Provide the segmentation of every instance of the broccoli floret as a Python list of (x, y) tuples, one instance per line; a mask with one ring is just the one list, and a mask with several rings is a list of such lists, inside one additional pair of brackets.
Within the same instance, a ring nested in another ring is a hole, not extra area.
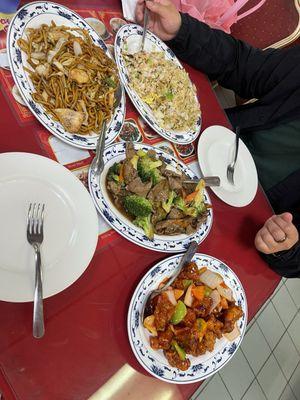
[(195, 197), (191, 203), (189, 205), (190, 207), (188, 208), (192, 208), (196, 210), (196, 216), (197, 216), (202, 213), (206, 210), (206, 206), (204, 202), (204, 192), (205, 184), (204, 180), (201, 179), (197, 185), (195, 190), (197, 193)]
[(119, 176), (121, 165), (120, 163), (115, 163), (109, 168), (108, 172), (107, 177), (108, 180), (112, 180), (116, 182), (117, 183), (119, 183)]
[(154, 235), (154, 230), (153, 226), (151, 222), (150, 215), (143, 217), (138, 217), (133, 221), (135, 225), (143, 229), (145, 233), (146, 236), (151, 240), (153, 239)]
[(162, 178), (162, 176), (160, 172), (156, 167), (155, 169), (151, 170), (150, 173), (150, 178), (151, 176), (153, 186), (160, 182)]
[(180, 210), (184, 212), (184, 214), (189, 216), (196, 217), (205, 210), (205, 205), (202, 203), (196, 206), (193, 202), (189, 205), (187, 205), (182, 197), (178, 196), (177, 196), (174, 201), (173, 204)]
[(129, 195), (124, 198), (124, 202), (123, 204), (126, 211), (133, 216), (138, 217), (145, 217), (151, 214), (152, 210), (152, 203), (147, 199), (143, 197), (136, 195)]
[(154, 172), (150, 172), (156, 169), (162, 165), (162, 161), (160, 160), (154, 160), (147, 155), (144, 156), (139, 158), (137, 165), (137, 168), (138, 174), (142, 181), (145, 182), (151, 179), (151, 174)]
[(174, 191), (170, 191), (169, 194), (168, 198), (166, 202), (162, 202), (162, 206), (164, 210), (168, 213), (170, 212), (173, 202), (175, 198), (176, 194)]
[(186, 205), (184, 200), (181, 196), (177, 196), (174, 200), (173, 203), (178, 209), (184, 212), (185, 212), (186, 208)]

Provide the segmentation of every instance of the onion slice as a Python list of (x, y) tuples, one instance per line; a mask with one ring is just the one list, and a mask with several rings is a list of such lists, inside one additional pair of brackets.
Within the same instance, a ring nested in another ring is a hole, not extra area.
[(233, 301), (234, 300), (233, 298), (232, 291), (229, 287), (224, 284), (222, 284), (217, 286), (217, 291), (218, 289), (219, 294), (227, 300), (229, 301)]
[(218, 306), (221, 300), (221, 297), (218, 291), (217, 290), (213, 290), (210, 294), (209, 296), (212, 300), (212, 304), (209, 311), (209, 314)]
[(226, 337), (229, 341), (233, 341), (240, 336), (240, 331), (237, 325), (238, 324), (235, 324), (234, 328), (231, 332), (227, 333), (224, 333), (223, 336)]
[(195, 286), (192, 284), (190, 284), (187, 290), (184, 298), (184, 302), (186, 306), (191, 307), (192, 307), (193, 300), (192, 289)]
[(174, 292), (173, 289), (169, 289), (164, 292), (167, 294), (167, 295), (170, 302), (175, 306), (176, 306), (177, 302), (175, 298)]
[(212, 289), (214, 289), (223, 282), (223, 278), (218, 274), (210, 270), (205, 270), (200, 276), (200, 281)]
[(79, 56), (82, 55), (82, 49), (80, 43), (78, 41), (74, 40), (73, 45), (74, 52), (75, 56)]

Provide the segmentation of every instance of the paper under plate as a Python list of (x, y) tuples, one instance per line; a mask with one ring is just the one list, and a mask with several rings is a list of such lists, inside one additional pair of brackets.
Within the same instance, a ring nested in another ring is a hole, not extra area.
[(27, 153), (2, 153), (0, 157), (0, 241), (1, 245), (0, 258), (0, 300), (15, 302), (23, 302), (33, 300), (35, 274), (34, 251), (27, 241), (26, 234), (26, 227), (28, 207), (30, 202), (38, 202), (45, 203), (44, 239), (41, 249), (43, 284), (43, 294), (44, 298), (51, 296), (65, 289), (78, 279), (87, 267), (94, 253), (98, 238), (98, 223), (97, 214), (88, 192), (81, 182), (68, 170), (61, 165), (45, 157)]
[(257, 170), (251, 154), (245, 144), (240, 139), (239, 146), (239, 151), (234, 176), (234, 185), (230, 184), (226, 175), (227, 167), (232, 161), (235, 143), (235, 133), (228, 129), (222, 126), (211, 126), (202, 133), (198, 143), (198, 159), (203, 176), (219, 176), (221, 181), (220, 187), (212, 187), (211, 189), (221, 200), (230, 205), (237, 207), (242, 207), (250, 204), (256, 195), (258, 184)]

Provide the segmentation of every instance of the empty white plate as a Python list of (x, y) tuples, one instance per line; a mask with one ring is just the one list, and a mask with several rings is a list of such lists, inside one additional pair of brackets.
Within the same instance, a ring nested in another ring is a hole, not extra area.
[(242, 207), (251, 203), (257, 193), (258, 180), (256, 167), (250, 152), (244, 143), (240, 139), (238, 156), (234, 176), (234, 185), (230, 184), (227, 178), (227, 167), (233, 158), (235, 143), (235, 133), (228, 129), (222, 126), (211, 126), (204, 131), (201, 135), (198, 144), (198, 159), (201, 171), (204, 176), (219, 176), (221, 181), (221, 186), (211, 188), (218, 197), (226, 203), (232, 206), (238, 207)]
[(46, 298), (62, 291), (78, 279), (85, 270), (94, 254), (98, 237), (98, 223), (97, 214), (88, 192), (83, 185), (71, 172), (61, 165), (45, 157), (27, 153), (2, 153), (0, 159), (0, 300), (15, 302), (24, 302), (33, 300), (35, 274), (34, 251), (27, 241), (26, 235), (27, 217), (29, 203), (34, 202), (45, 203), (44, 240), (41, 248), (43, 283), (43, 296)]

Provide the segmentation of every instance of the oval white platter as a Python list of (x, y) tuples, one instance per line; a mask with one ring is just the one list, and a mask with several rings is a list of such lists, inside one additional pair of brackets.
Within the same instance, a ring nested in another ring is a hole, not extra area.
[(161, 261), (148, 271), (141, 280), (136, 289), (132, 297), (128, 313), (127, 326), (129, 339), (132, 350), (138, 361), (145, 369), (149, 373), (155, 377), (168, 383), (181, 384), (185, 384), (194, 383), (205, 379), (219, 371), (226, 365), (229, 360), (233, 357), (241, 343), (246, 330), (247, 322), (247, 304), (245, 292), (240, 281), (233, 271), (225, 264), (221, 261), (209, 255), (196, 253), (193, 259), (199, 267), (206, 266), (211, 270), (218, 273), (223, 277), (224, 281), (232, 290), (234, 298), (237, 304), (241, 306), (244, 313), (243, 317), (238, 321), (238, 325), (240, 332), (239, 337), (230, 343), (225, 337), (217, 339), (213, 352), (208, 352), (198, 357), (188, 356), (191, 362), (190, 368), (186, 371), (182, 371), (169, 365), (164, 355), (162, 350), (156, 351), (150, 347), (148, 331), (143, 327), (142, 314), (145, 301), (151, 291), (157, 288), (160, 282), (173, 274), (179, 263), (182, 255), (175, 255)]
[[(201, 126), (201, 114), (194, 128), (187, 131), (182, 131), (182, 132), (163, 129), (157, 122), (151, 110), (148, 106), (137, 94), (130, 86), (130, 82), (122, 53), (125, 49), (129, 48), (131, 53), (139, 50), (143, 31), (142, 27), (132, 24), (127, 24), (120, 28), (115, 39), (115, 57), (119, 71), (120, 77), (128, 95), (138, 111), (151, 128), (164, 138), (172, 142), (179, 144), (187, 144), (192, 142), (196, 139), (200, 132)], [(164, 52), (166, 59), (170, 60), (183, 69), (183, 67), (171, 49), (170, 49), (157, 37), (148, 30), (145, 43), (145, 50), (149, 52), (154, 50)]]
[[(199, 244), (206, 238), (211, 228), (213, 220), (213, 212), (211, 208), (208, 210), (208, 214), (206, 222), (202, 224), (198, 231), (190, 235), (183, 234), (171, 236), (165, 235), (154, 235), (153, 241), (146, 237), (142, 229), (137, 227), (128, 219), (114, 206), (106, 189), (106, 176), (109, 168), (115, 163), (125, 159), (126, 147), (126, 143), (120, 142), (109, 146), (105, 148), (103, 156), (105, 166), (99, 181), (90, 169), (88, 178), (90, 193), (99, 212), (111, 227), (127, 239), (140, 246), (149, 249), (169, 253), (180, 252), (185, 251), (191, 241), (196, 240)], [(163, 157), (164, 161), (184, 173), (192, 179), (197, 179), (197, 176), (186, 165), (167, 153), (157, 148), (148, 145), (134, 143), (135, 149), (154, 150), (158, 156)], [(205, 202), (211, 204), (211, 201), (207, 192), (205, 190)]]
[[(87, 149), (95, 149), (99, 135), (85, 135), (73, 134), (66, 131), (61, 124), (48, 115), (43, 106), (35, 102), (32, 97), (32, 93), (34, 88), (30, 78), (24, 67), (28, 66), (26, 54), (22, 52), (17, 44), (17, 40), (26, 36), (25, 32), (28, 27), (36, 28), (43, 24), (50, 24), (52, 20), (58, 25), (62, 25), (81, 28), (87, 30), (94, 44), (102, 48), (108, 57), (112, 58), (106, 45), (96, 32), (83, 18), (73, 11), (61, 5), (50, 2), (35, 2), (24, 5), (16, 14), (12, 20), (9, 27), (7, 37), (7, 52), (10, 68), (14, 79), (23, 99), (33, 114), (51, 133), (70, 145), (80, 148)], [(105, 143), (108, 144), (114, 141), (121, 129), (124, 121), (125, 111), (125, 97), (123, 88), (122, 99), (115, 111), (107, 128)]]

